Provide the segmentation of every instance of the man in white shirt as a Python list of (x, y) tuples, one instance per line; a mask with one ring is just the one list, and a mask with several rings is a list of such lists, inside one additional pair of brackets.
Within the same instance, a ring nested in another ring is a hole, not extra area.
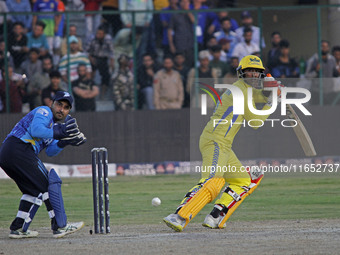
[[(241, 17), (243, 26), (236, 29), (237, 38), (239, 42), (245, 41), (244, 40), (243, 34), (245, 28), (249, 28), (253, 31), (252, 42), (256, 44), (259, 48), (260, 46), (260, 28), (256, 26), (253, 26), (253, 19), (251, 16), (249, 11), (244, 11), (241, 13)], [(263, 48), (265, 48), (266, 45), (265, 44), (263, 36), (262, 35), (261, 46)]]
[(255, 52), (259, 52), (260, 50), (258, 45), (253, 42), (252, 41), (252, 37), (253, 33), (251, 29), (252, 28), (245, 28), (243, 34), (244, 42), (237, 43), (232, 53), (232, 57), (238, 57), (240, 62), (242, 58), (248, 55), (251, 55)]

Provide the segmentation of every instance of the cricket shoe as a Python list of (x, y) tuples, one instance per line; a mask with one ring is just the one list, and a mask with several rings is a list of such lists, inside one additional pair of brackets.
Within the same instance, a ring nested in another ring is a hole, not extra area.
[(177, 214), (171, 214), (169, 215), (163, 219), (167, 226), (173, 229), (178, 232), (184, 231), (183, 230), (186, 222), (184, 218), (181, 217)]
[[(219, 217), (215, 218), (211, 215), (209, 213), (205, 218), (205, 219), (202, 225), (205, 227), (213, 229), (218, 229), (219, 227), (218, 228), (219, 223), (222, 219), (222, 218), (221, 214)], [(226, 223), (225, 223), (222, 228), (226, 228)]]
[(28, 238), (37, 237), (39, 233), (36, 231), (32, 231), (28, 230), (25, 232), (22, 231), (22, 229), (17, 229), (19, 230), (11, 230), (10, 235), (9, 233), (9, 238), (13, 239), (17, 239)]
[(69, 223), (64, 227), (63, 228), (59, 228), (55, 231), (53, 231), (53, 237), (56, 238), (61, 238), (66, 235), (73, 233), (79, 230), (84, 227), (84, 222), (80, 221), (82, 222)]

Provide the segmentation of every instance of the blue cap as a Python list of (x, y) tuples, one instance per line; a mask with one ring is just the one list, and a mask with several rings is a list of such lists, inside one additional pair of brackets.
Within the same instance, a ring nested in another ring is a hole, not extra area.
[(57, 91), (54, 96), (53, 101), (59, 101), (64, 100), (68, 101), (68, 104), (69, 102), (71, 109), (72, 107), (73, 101), (73, 97), (71, 96), (69, 92), (61, 91)]
[(251, 17), (251, 15), (249, 11), (243, 11), (241, 14), (241, 19), (247, 18)]

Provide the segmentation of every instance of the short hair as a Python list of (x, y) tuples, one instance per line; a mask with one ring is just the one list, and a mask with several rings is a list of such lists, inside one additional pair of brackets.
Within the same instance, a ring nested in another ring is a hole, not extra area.
[(224, 21), (228, 21), (231, 22), (231, 19), (228, 17), (224, 17), (220, 19), (220, 21), (221, 25)]
[(279, 47), (282, 48), (289, 48), (290, 44), (288, 40), (284, 39), (282, 39), (279, 44)]
[(86, 64), (84, 63), (79, 63), (81, 64), (78, 64), (77, 69), (78, 71), (80, 67), (84, 67), (87, 68)]
[(153, 55), (150, 53), (147, 52), (142, 55), (142, 59), (144, 59), (145, 56), (150, 56), (153, 60)]
[(338, 45), (337, 45), (332, 48), (332, 52), (334, 55), (334, 52), (339, 51), (340, 51), (340, 46)]
[(330, 45), (330, 42), (326, 40), (321, 40), (321, 43), (328, 43), (326, 44)]
[(30, 48), (29, 53), (29, 54), (33, 52), (34, 52), (39, 55), (40, 51), (38, 48), (32, 47), (34, 48)]
[(273, 36), (277, 35), (281, 36), (280, 32), (276, 31), (273, 31), (271, 35), (271, 37), (275, 37)]
[(35, 25), (37, 26), (41, 26), (44, 30), (46, 26), (46, 25), (43, 21), (39, 20), (38, 20)]
[(173, 58), (170, 54), (166, 54), (163, 58), (163, 62), (165, 59), (171, 59), (173, 62)]
[(18, 21), (14, 23), (13, 22), (13, 27), (18, 25), (22, 27), (23, 29), (25, 26), (22, 22)]
[(185, 57), (184, 52), (180, 51), (177, 51), (174, 55), (174, 57), (181, 56)]
[(249, 32), (253, 32), (253, 30), (249, 27), (245, 27), (243, 31), (243, 34), (245, 34)]
[(55, 78), (61, 78), (61, 75), (59, 71), (55, 70), (51, 71), (51, 73), (49, 75), (50, 79)]

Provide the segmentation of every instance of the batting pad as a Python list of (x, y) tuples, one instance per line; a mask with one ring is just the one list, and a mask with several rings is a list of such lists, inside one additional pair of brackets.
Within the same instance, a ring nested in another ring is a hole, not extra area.
[(184, 227), (193, 219), (206, 204), (209, 203), (215, 199), (218, 195), (223, 186), (224, 186), (225, 182), (224, 178), (213, 178), (208, 180), (198, 192), (184, 205), (178, 213), (178, 215), (185, 219), (186, 223)]
[(49, 185), (48, 189), (49, 197), (52, 207), (54, 211), (57, 224), (59, 228), (62, 228), (66, 226), (67, 222), (67, 217), (65, 212), (63, 199), (61, 191), (61, 186), (62, 182), (60, 178), (53, 168), (51, 169), (49, 173)]
[(241, 200), (237, 201), (233, 201), (228, 207), (228, 210), (226, 214), (219, 223), (218, 226), (221, 230), (222, 229), (225, 223), (230, 217), (233, 213), (244, 200), (245, 198), (254, 192), (254, 191), (258, 186), (263, 178), (263, 174), (261, 177), (251, 183), (249, 187), (248, 186), (249, 190), (248, 191), (244, 191), (241, 195), (240, 193)]

